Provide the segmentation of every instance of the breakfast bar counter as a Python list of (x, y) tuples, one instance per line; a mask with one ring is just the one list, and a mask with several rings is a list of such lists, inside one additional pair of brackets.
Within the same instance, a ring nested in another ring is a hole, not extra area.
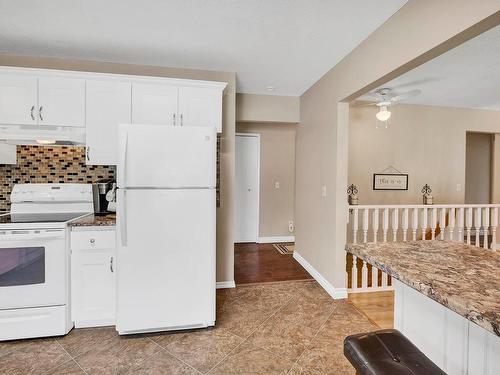
[(433, 241), (351, 244), (345, 246), (347, 251), (391, 276), (395, 292), (395, 326), (448, 374), (489, 374), (500, 373), (500, 252), (467, 245), (459, 242)]

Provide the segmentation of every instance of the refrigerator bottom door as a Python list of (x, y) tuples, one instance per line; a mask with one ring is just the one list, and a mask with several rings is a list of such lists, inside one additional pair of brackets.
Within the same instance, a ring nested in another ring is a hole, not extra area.
[(215, 240), (216, 233), (215, 206), (215, 189), (193, 189), (173, 190), (153, 189), (127, 190), (119, 189), (117, 196), (117, 319), (116, 328), (120, 334), (154, 331), (173, 330), (214, 325), (215, 319)]

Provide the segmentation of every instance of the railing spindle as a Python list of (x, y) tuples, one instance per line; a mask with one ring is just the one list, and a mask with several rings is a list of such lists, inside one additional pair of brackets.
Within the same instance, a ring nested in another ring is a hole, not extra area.
[(363, 213), (363, 243), (367, 243), (368, 242), (368, 238), (369, 220), (369, 210), (370, 209), (366, 208)]
[(357, 289), (358, 287), (358, 275), (357, 262), (357, 258), (354, 254), (353, 257), (353, 264), (351, 270), (351, 288), (353, 289)]
[(490, 222), (489, 224), (490, 218), (490, 212), (488, 207), (483, 208), (483, 214), (482, 223), (484, 232), (483, 235), (483, 247), (484, 249), (488, 249), (488, 242), (489, 228)]
[(467, 244), (470, 245), (471, 245), (471, 236), (472, 220), (473, 216), (472, 213), (472, 208), (467, 208), (466, 215), (466, 224), (465, 222), (467, 233)]
[(446, 220), (446, 208), (442, 208), (440, 211), (440, 224), (439, 222), (440, 230), (440, 239), (443, 240), (445, 239)]
[(379, 227), (379, 208), (378, 210), (377, 208), (373, 210), (372, 217), (373, 235), (373, 242), (377, 243), (377, 239)]
[(353, 243), (356, 244), (357, 242), (357, 237), (359, 221), (359, 210), (356, 208), (354, 208), (353, 211), (353, 229), (352, 227), (353, 235)]
[(475, 213), (474, 228), (475, 226), (475, 246), (478, 247), (480, 246), (480, 242), (481, 222), (481, 208), (476, 208)]
[(493, 212), (491, 220), (491, 230), (492, 238), (491, 249), (496, 251), (497, 247), (497, 235), (496, 230), (497, 232), (498, 218), (498, 208), (494, 207)]
[(418, 208), (414, 208), (412, 211), (412, 240), (415, 241), (417, 240), (417, 236), (418, 224), (419, 214), (418, 216), (419, 211)]
[(449, 240), (452, 241), (454, 240), (454, 236), (455, 220), (455, 208), (450, 208), (449, 213)]
[(432, 208), (431, 213), (431, 240), (434, 240), (437, 226), (437, 210), (436, 208)]
[(387, 241), (387, 236), (389, 225), (389, 211), (386, 207), (383, 212), (383, 222), (382, 227), (383, 225), (383, 242), (386, 243)]
[(403, 212), (402, 223), (403, 237), (403, 241), (406, 242), (407, 240), (407, 235), (409, 224), (409, 212), (408, 208), (404, 208)]
[(462, 207), (460, 207), (458, 211), (458, 241), (463, 243), (464, 241), (464, 217), (464, 208)]
[(420, 211), (422, 211), (421, 229), (422, 233), (422, 240), (426, 240), (427, 222), (427, 208), (424, 208)]
[(399, 212), (397, 208), (394, 208), (392, 212), (392, 224), (393, 238), (393, 242), (396, 242), (397, 240), (397, 233), (399, 225)]

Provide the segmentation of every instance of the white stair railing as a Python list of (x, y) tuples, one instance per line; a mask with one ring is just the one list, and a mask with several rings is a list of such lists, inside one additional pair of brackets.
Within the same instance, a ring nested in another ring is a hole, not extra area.
[[(348, 243), (384, 242), (393, 241), (446, 240), (462, 242), (486, 249), (497, 250), (497, 236), (498, 216), (500, 204), (471, 205), (467, 204), (447, 204), (443, 205), (359, 205), (349, 206), (349, 219)], [(368, 265), (363, 261), (359, 267), (357, 257), (352, 256), (353, 260), (348, 275), (349, 292), (358, 292), (390, 290), (392, 286), (389, 278), (383, 271), (380, 277), (377, 269)]]

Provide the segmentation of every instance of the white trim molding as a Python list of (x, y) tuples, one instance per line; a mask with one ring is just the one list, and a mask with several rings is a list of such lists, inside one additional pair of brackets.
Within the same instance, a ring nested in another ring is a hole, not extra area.
[(216, 282), (216, 289), (234, 288), (236, 287), (235, 281), (233, 279), (232, 281), (228, 281)]
[(309, 273), (323, 288), (333, 299), (344, 299), (348, 297), (347, 288), (335, 288), (308, 262), (296, 251), (294, 250), (293, 257), (300, 265), (306, 269)]
[(293, 236), (270, 236), (266, 237), (258, 237), (258, 243), (274, 243), (291, 242), (295, 242), (295, 237)]

